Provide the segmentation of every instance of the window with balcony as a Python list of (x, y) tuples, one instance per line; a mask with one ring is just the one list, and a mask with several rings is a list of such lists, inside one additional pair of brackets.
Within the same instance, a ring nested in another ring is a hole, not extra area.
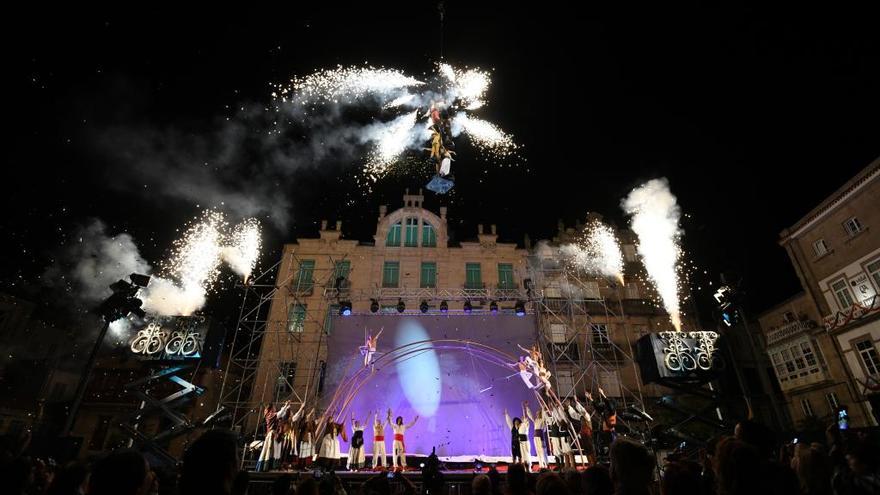
[(478, 263), (466, 263), (466, 289), (482, 289), (481, 270), (481, 265)]
[(351, 269), (351, 262), (348, 260), (341, 260), (335, 262), (334, 267), (334, 280), (338, 280), (340, 278), (347, 280), (349, 277)]
[(400, 264), (396, 261), (385, 261), (383, 268), (383, 279), (382, 286), (385, 288), (394, 288), (399, 287)]
[(550, 332), (551, 342), (555, 344), (564, 344), (567, 340), (567, 330), (565, 325), (560, 323), (550, 323)]
[(865, 371), (868, 375), (876, 377), (876, 376), (880, 375), (880, 357), (875, 346), (869, 337), (855, 343), (854, 347), (858, 353), (860, 359)]
[(296, 303), (289, 305), (287, 321), (287, 330), (292, 333), (302, 333), (304, 329), (304, 325), (306, 314), (306, 305)]
[(857, 217), (851, 217), (843, 223), (844, 228), (849, 236), (853, 236), (857, 234), (863, 230), (863, 227)]
[(854, 301), (845, 279), (841, 279), (831, 284), (831, 288), (838, 303), (839, 309), (843, 311), (847, 310), (853, 305)]
[(514, 273), (512, 264), (502, 263), (498, 263), (498, 271), (499, 289), (515, 289)]
[(628, 282), (630, 283), (626, 283), (625, 295), (626, 299), (639, 299), (639, 288), (637, 283), (633, 282)]
[(388, 233), (386, 239), (386, 246), (400, 247), (401, 242), (401, 231), (402, 229), (401, 222), (397, 222), (389, 227)]
[(429, 223), (423, 220), (422, 227), (422, 247), (436, 247), (437, 243), (436, 232), (433, 226)]
[(556, 377), (558, 395), (562, 397), (569, 395), (574, 387), (574, 378), (571, 370), (561, 369), (563, 370), (557, 370)]
[(279, 369), (279, 374), (276, 380), (274, 395), (274, 402), (282, 402), (288, 399), (292, 393), (297, 363), (290, 361), (280, 362)]
[(608, 331), (607, 325), (603, 324), (590, 324), (591, 342), (594, 347), (606, 348), (610, 346), (611, 342)]
[(828, 249), (824, 239), (817, 239), (813, 244), (813, 248), (814, 252), (817, 257), (821, 256), (827, 253)]
[(300, 261), (296, 278), (293, 283), (293, 288), (295, 292), (312, 290), (314, 283), (313, 279), (315, 266), (315, 261), (313, 260), (304, 259)]

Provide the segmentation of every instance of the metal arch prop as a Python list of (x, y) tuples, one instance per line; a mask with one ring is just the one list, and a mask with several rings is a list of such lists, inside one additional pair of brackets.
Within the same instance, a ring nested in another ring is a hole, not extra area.
[[(428, 339), (407, 344), (396, 348), (375, 358), (369, 367), (362, 366), (338, 386), (325, 411), (316, 421), (315, 434), (315, 442), (322, 438), (327, 425), (331, 419), (337, 424), (345, 421), (345, 412), (364, 386), (380, 371), (385, 367), (394, 365), (435, 349), (462, 351), (467, 352), (472, 356), (508, 370), (514, 369), (519, 358), (515, 356), (488, 345), (468, 340), (458, 339)], [(553, 389), (545, 389), (546, 397), (542, 396), (540, 390), (530, 389), (541, 407), (548, 412), (558, 408), (564, 412), (564, 406)], [(577, 452), (582, 452), (579, 437), (566, 413), (565, 419)], [(359, 362), (357, 358), (349, 363)], [(581, 464), (585, 464), (582, 455)]]

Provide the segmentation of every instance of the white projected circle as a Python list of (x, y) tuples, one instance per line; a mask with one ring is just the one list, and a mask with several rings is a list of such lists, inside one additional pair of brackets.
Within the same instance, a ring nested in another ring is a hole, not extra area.
[[(411, 348), (420, 351), (410, 353), (396, 365), (399, 382), (406, 398), (416, 412), (423, 417), (432, 417), (436, 412), (440, 404), (442, 385), (442, 376), (440, 372), (439, 359), (432, 343), (427, 343)], [(428, 340), (429, 335), (422, 325), (413, 319), (406, 319), (400, 323), (395, 339), (395, 348), (416, 342)]]

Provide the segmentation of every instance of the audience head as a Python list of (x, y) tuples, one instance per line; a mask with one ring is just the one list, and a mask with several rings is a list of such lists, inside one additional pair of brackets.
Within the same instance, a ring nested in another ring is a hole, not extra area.
[(702, 486), (700, 482), (701, 474), (701, 469), (699, 465), (693, 462), (683, 460), (666, 463), (664, 473), (661, 483), (661, 495), (700, 495)]
[(586, 495), (612, 495), (614, 490), (609, 469), (602, 465), (593, 465), (586, 469), (582, 474), (583, 493)]
[(85, 464), (77, 462), (71, 462), (59, 469), (56, 473), (47, 493), (47, 495), (76, 495), (82, 493), (87, 493), (89, 474), (88, 468)]
[(611, 474), (617, 493), (633, 494), (648, 493), (651, 489), (655, 464), (655, 458), (645, 446), (632, 440), (621, 437), (614, 441), (610, 448)]
[(797, 477), (800, 493), (804, 495), (825, 495), (831, 493), (831, 482), (832, 474), (830, 464), (825, 454), (820, 451), (805, 444), (797, 444), (791, 462), (791, 466)]
[(146, 459), (138, 452), (131, 450), (118, 450), (101, 459), (94, 464), (89, 481), (89, 495), (146, 495), (152, 492), (155, 479)]
[(181, 493), (229, 494), (233, 492), (233, 485), (239, 470), (238, 444), (236, 435), (228, 430), (217, 429), (207, 431), (192, 444), (186, 451), (183, 456), (180, 475), (179, 486)]
[(489, 477), (484, 474), (480, 474), (475, 477), (472, 481), (471, 487), (471, 493), (474, 495), (490, 495), (492, 492), (492, 483)]
[(772, 430), (762, 424), (752, 420), (745, 420), (740, 422), (735, 426), (734, 435), (736, 439), (750, 445), (759, 451), (760, 455), (764, 458), (771, 457), (776, 441), (776, 435)]
[(735, 438), (724, 438), (717, 446), (715, 458), (715, 471), (718, 489), (718, 495), (754, 495), (759, 487), (761, 480), (762, 459), (758, 451), (755, 447)]
[(509, 493), (513, 494), (528, 493), (528, 481), (526, 472), (524, 466), (521, 464), (514, 464), (509, 466), (507, 473), (507, 487)]
[(576, 492), (570, 491), (569, 487), (563, 479), (557, 474), (553, 472), (547, 472), (540, 475), (537, 481), (535, 492), (535, 495), (569, 495)]

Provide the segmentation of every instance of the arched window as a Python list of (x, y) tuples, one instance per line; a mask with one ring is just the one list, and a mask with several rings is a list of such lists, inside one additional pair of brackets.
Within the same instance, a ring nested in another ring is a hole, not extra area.
[(422, 229), (422, 247), (436, 247), (436, 232), (431, 224), (423, 220)]
[(405, 240), (404, 245), (407, 247), (414, 247), (418, 246), (418, 218), (407, 218), (406, 221)]
[(392, 246), (399, 247), (401, 242), (401, 222), (397, 222), (390, 226), (388, 232), (386, 240), (386, 246)]

